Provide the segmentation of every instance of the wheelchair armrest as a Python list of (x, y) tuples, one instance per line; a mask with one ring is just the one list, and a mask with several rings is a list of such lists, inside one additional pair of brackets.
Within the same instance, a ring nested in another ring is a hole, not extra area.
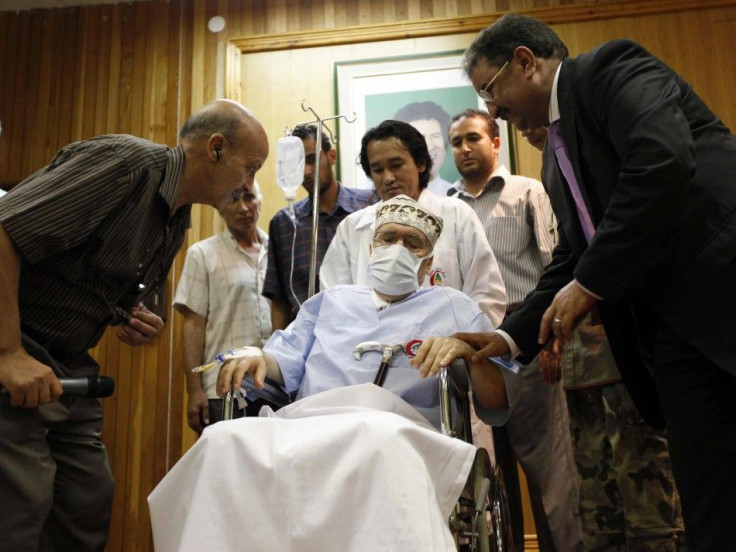
[[(253, 397), (260, 398), (265, 400), (273, 405), (274, 409), (280, 408), (292, 402), (292, 396), (283, 391), (279, 385), (268, 379), (265, 380), (263, 388), (257, 388), (251, 379), (242, 379), (241, 388), (245, 393), (248, 399), (253, 400)], [(223, 420), (230, 420), (233, 416), (233, 403), (234, 399), (232, 389), (224, 396), (223, 409)]]
[(273, 403), (277, 407), (282, 407), (292, 402), (292, 397), (288, 394), (277, 384), (270, 379), (266, 379), (263, 388), (256, 387), (253, 381), (249, 379), (244, 379), (241, 385), (241, 388), (246, 390), (248, 396), (253, 395)]
[(469, 375), (464, 359), (457, 359), (449, 366), (441, 369), (439, 375), (440, 413), (440, 429), (443, 434), (462, 439), (468, 442), (472, 442), (472, 435), (470, 423), (470, 404), (468, 394), (471, 388)]

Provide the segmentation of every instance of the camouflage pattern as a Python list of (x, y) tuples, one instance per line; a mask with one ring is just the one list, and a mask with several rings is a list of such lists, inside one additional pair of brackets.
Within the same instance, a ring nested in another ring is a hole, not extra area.
[(622, 381), (619, 373), (597, 309), (594, 309), (586, 315), (574, 331), (571, 340), (564, 345), (560, 362), (562, 369), (563, 384), (565, 389), (582, 388)]
[(641, 418), (623, 384), (613, 383), (566, 391), (575, 457), (579, 475), (581, 506), (581, 517), (586, 545), (590, 551), (682, 551), (687, 549), (683, 536), (683, 523), (678, 495), (674, 484), (665, 432), (652, 430)]

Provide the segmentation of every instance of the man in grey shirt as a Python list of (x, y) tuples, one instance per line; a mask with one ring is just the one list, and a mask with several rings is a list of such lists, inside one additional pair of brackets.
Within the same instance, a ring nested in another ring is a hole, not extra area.
[[(533, 179), (510, 174), (507, 168), (499, 164), (500, 137), (498, 124), (487, 112), (469, 109), (454, 117), (448, 132), (455, 163), (462, 177), (450, 190), (449, 195), (456, 195), (472, 207), (483, 224), (488, 240), (497, 258), (509, 299), (507, 316), (535, 286), (546, 265), (550, 262), (556, 241), (556, 222), (549, 200), (541, 183)], [(536, 360), (521, 368), (522, 390), (505, 426), (493, 430), (497, 461), (504, 471), (513, 508), (514, 498), (519, 496), (516, 460), (521, 464), (527, 479), (540, 550), (564, 552), (583, 549), (582, 532), (578, 509), (579, 501), (573, 452), (568, 427), (568, 418), (564, 392), (560, 383), (550, 386), (543, 381)], [(523, 528), (520, 502), (517, 498), (514, 534), (516, 543), (523, 539)]]
[(71, 144), (59, 151), (50, 164), (27, 178), (0, 200), (0, 384), (8, 393), (0, 396), (0, 532), (3, 549), (18, 551), (43, 549), (84, 551), (105, 549), (114, 482), (101, 438), (102, 410), (98, 399), (63, 396), (59, 377), (96, 375), (100, 367), (86, 351), (96, 345), (108, 325), (122, 325), (118, 337), (132, 346), (149, 342), (162, 330), (163, 320), (138, 305), (164, 281), (190, 224), (190, 204), (201, 203), (219, 207), (245, 186), (249, 187), (268, 154), (268, 141), (263, 127), (247, 109), (233, 101), (221, 100), (205, 106), (189, 118), (180, 132), (180, 146), (171, 148), (126, 135), (109, 135)]

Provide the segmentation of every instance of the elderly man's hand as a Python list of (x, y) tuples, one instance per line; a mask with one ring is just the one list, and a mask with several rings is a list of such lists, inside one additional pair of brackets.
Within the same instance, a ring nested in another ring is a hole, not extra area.
[(204, 392), (201, 388), (189, 392), (187, 406), (187, 419), (189, 427), (199, 434), (201, 434), (205, 426), (209, 424), (209, 402)]
[(471, 362), (477, 362), (481, 360), (496, 356), (502, 357), (511, 353), (508, 343), (502, 336), (493, 332), (485, 333), (455, 333), (452, 337), (462, 340), (478, 351), (471, 355)]
[(14, 406), (21, 406), (27, 408), (31, 408), (57, 400), (62, 393), (61, 384), (51, 368), (37, 361), (22, 348), (18, 348), (12, 351), (0, 355), (0, 383), (10, 395), (10, 404)]
[(561, 345), (571, 339), (573, 331), (580, 321), (597, 303), (597, 298), (583, 289), (574, 279), (557, 293), (551, 304), (542, 317), (538, 339), (539, 345), (545, 345), (553, 333)]
[(216, 391), (219, 397), (224, 397), (230, 389), (235, 390), (239, 389), (245, 376), (250, 374), (257, 388), (263, 388), (267, 372), (267, 366), (264, 358), (261, 354), (260, 356), (251, 356), (229, 360), (222, 365), (219, 372), (216, 387)]
[(441, 368), (449, 365), (457, 358), (467, 358), (475, 352), (475, 349), (462, 340), (451, 337), (435, 337), (425, 340), (419, 349), (416, 356), (410, 360), (410, 364), (420, 371), (420, 377), (424, 378), (437, 376)]
[(131, 317), (127, 324), (120, 328), (117, 333), (118, 340), (131, 346), (137, 346), (151, 343), (160, 333), (164, 326), (164, 322), (162, 318), (152, 312), (141, 304), (131, 309)]

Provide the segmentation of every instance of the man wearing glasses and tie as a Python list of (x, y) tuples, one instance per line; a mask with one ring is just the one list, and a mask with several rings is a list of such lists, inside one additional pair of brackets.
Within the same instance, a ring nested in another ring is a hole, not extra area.
[(563, 344), (586, 313), (597, 306), (623, 381), (649, 424), (668, 427), (672, 463), (681, 497), (687, 531), (697, 550), (723, 550), (733, 537), (720, 519), (736, 519), (736, 316), (736, 293), (732, 290), (736, 277), (736, 139), (681, 77), (637, 44), (624, 40), (612, 41), (574, 59), (568, 58), (567, 48), (551, 28), (532, 18), (510, 13), (482, 32), (465, 53), (465, 70), (493, 116), (505, 119), (522, 131), (548, 125), (550, 134), (543, 179), (560, 224), (560, 245), (537, 287), (501, 326), (498, 333), (464, 337), (482, 349), (478, 355), (519, 354), (519, 360), (531, 359), (553, 337)]

